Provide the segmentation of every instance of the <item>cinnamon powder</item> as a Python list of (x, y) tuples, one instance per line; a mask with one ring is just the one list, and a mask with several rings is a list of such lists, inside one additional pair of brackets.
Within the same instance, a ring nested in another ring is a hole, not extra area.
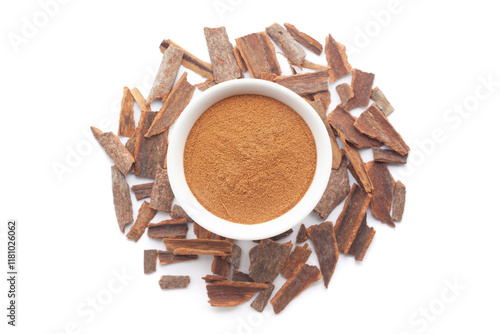
[(245, 224), (257, 224), (279, 217), (294, 207), (302, 198), (308, 189), (314, 176), (316, 165), (316, 147), (312, 133), (306, 123), (293, 109), (279, 101), (268, 97), (257, 95), (238, 95), (229, 97), (213, 105), (202, 114), (191, 129), (186, 142), (184, 154), (184, 169), (187, 183), (197, 200), (209, 211), (219, 217), (233, 222)]

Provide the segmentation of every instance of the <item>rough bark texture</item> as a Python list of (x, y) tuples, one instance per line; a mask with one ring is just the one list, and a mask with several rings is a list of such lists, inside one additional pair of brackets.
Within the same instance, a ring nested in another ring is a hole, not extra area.
[(377, 106), (384, 114), (386, 116), (390, 115), (394, 110), (393, 106), (390, 103), (387, 99), (383, 92), (377, 87), (375, 87), (371, 92), (371, 99), (375, 102)]
[(189, 283), (190, 283), (190, 279), (189, 276), (180, 276), (166, 275), (162, 275), (159, 281), (159, 284), (161, 289), (171, 289), (182, 288), (186, 288)]
[(245, 282), (225, 281), (218, 281), (207, 285), (207, 292), (211, 306), (222, 307), (230, 307), (235, 306), (247, 301), (259, 290), (266, 289), (269, 285), (262, 283)]
[(149, 223), (154, 217), (156, 215), (157, 211), (151, 208), (148, 201), (144, 201), (140, 208), (136, 221), (127, 234), (127, 238), (132, 240), (136, 242), (140, 239)]
[(171, 45), (183, 51), (182, 64), (183, 66), (208, 79), (209, 80), (214, 80), (212, 70), (212, 66), (211, 64), (200, 59), (195, 56), (184, 49), (174, 42), (168, 39), (169, 40), (163, 40), (160, 46), (160, 50), (162, 53)]
[(392, 207), (392, 217), (393, 221), (397, 221), (398, 222), (402, 220), (402, 217), (404, 212), (405, 202), (406, 192), (406, 188), (404, 184), (399, 181), (397, 181), (394, 191), (394, 197)]
[(204, 32), (213, 69), (213, 73), (215, 82), (219, 83), (230, 80), (240, 78), (242, 75), (233, 51), (233, 47), (230, 42), (225, 27), (213, 28), (204, 27)]
[(169, 180), (168, 175), (167, 169), (158, 168), (152, 190), (151, 195), (151, 207), (156, 210), (166, 212), (170, 212), (172, 207), (172, 203), (174, 199), (174, 194), (171, 188)]
[(326, 116), (326, 113), (331, 102), (331, 94), (329, 90), (325, 90), (327, 91), (321, 91), (313, 94), (314, 101), (319, 101), (321, 104), (323, 108), (325, 116)]
[(291, 90), (300, 95), (305, 94), (315, 93), (328, 90), (328, 72), (325, 70), (319, 71), (288, 76), (278, 76), (275, 81), (277, 83)]
[(358, 183), (363, 187), (366, 192), (371, 192), (373, 188), (372, 184), (369, 178), (366, 170), (365, 165), (361, 157), (359, 150), (350, 144), (341, 136), (340, 137), (341, 139), (352, 167), (351, 174), (353, 169), (354, 171), (353, 176), (357, 179)]
[(135, 185), (131, 187), (132, 192), (134, 192), (135, 196), (138, 201), (145, 198), (150, 197), (151, 197), (151, 193), (153, 185), (153, 182), (149, 182), (151, 183), (147, 183)]
[(222, 259), (222, 257), (218, 256), (214, 256), (213, 262), (212, 263), (211, 270), (213, 274), (225, 277), (229, 277), (229, 263)]
[(123, 97), (121, 103), (120, 117), (119, 121), (118, 136), (134, 137), (135, 132), (135, 126), (133, 104), (134, 106), (134, 99), (132, 94), (129, 88), (124, 87), (123, 92)]
[(175, 263), (198, 259), (198, 255), (176, 255), (172, 253), (174, 252), (164, 251), (158, 251), (158, 256), (160, 265), (172, 264)]
[(202, 91), (204, 91), (216, 85), (216, 82), (213, 80), (207, 80), (207, 81), (197, 84), (195, 84), (196, 87)]
[(207, 230), (198, 224), (196, 223), (194, 223), (193, 227), (193, 231), (197, 238), (200, 239), (204, 239), (209, 240), (213, 239), (215, 235), (214, 233)]
[(142, 94), (138, 89), (139, 88), (133, 88), (131, 91), (131, 93), (135, 101), (138, 105), (141, 111), (151, 111), (150, 107), (147, 103), (146, 100)]
[(233, 48), (233, 53), (234, 55), (241, 72), (247, 72), (248, 70), (247, 66), (244, 60), (241, 55), (241, 53), (238, 47), (237, 46)]
[(350, 73), (352, 68), (348, 61), (346, 53), (345, 46), (335, 41), (330, 34), (326, 39), (325, 48), (325, 52), (327, 61), (330, 68), (329, 72), (330, 84), (337, 80), (345, 76)]
[(388, 150), (374, 147), (373, 150), (372, 148), (373, 152), (374, 161), (389, 163), (400, 164), (406, 164), (408, 155), (401, 155), (396, 152), (392, 150)]
[(351, 84), (353, 91), (354, 95), (349, 101), (346, 107), (348, 111), (358, 107), (364, 107), (368, 106), (370, 98), (372, 85), (374, 80), (375, 75), (371, 73), (364, 72), (357, 69), (353, 69), (352, 74), (352, 80)]
[(232, 275), (232, 279), (233, 281), (244, 282), (254, 282), (254, 280), (246, 273), (244, 273), (233, 268)]
[(129, 187), (125, 177), (119, 170), (116, 166), (112, 166), (112, 182), (113, 200), (114, 204), (115, 212), (120, 230), (124, 233), (125, 226), (128, 224), (133, 222), (133, 211)]
[(268, 287), (261, 291), (251, 304), (251, 307), (255, 309), (256, 311), (261, 312), (263, 311), (269, 300), (271, 296), (275, 286), (271, 283), (268, 283)]
[(281, 274), (287, 279), (291, 278), (294, 271), (299, 265), (305, 264), (309, 257), (312, 252), (307, 243), (302, 246), (296, 246), (288, 258), (282, 270), (281, 269)]
[(301, 224), (301, 225), (296, 238), (296, 243), (302, 243), (306, 241), (307, 241), (308, 237), (307, 236), (306, 229), (304, 224)]
[(349, 101), (354, 95), (353, 89), (350, 85), (346, 83), (343, 83), (335, 87), (341, 101), (340, 105), (344, 107), (346, 106)]
[[(162, 239), (167, 249), (177, 255), (212, 255), (227, 256), (232, 253), (232, 243), (228, 241), (224, 240), (215, 240), (193, 239)], [(177, 250), (181, 249), (183, 250), (181, 252), (177, 252)]]
[(371, 242), (376, 232), (373, 227), (368, 227), (366, 220), (366, 213), (358, 230), (355, 238), (349, 250), (349, 254), (354, 256), (356, 261), (362, 261)]
[(157, 250), (153, 249), (154, 250), (144, 250), (144, 274), (148, 274), (152, 273), (156, 271), (156, 264), (158, 255)]
[(330, 176), (327, 187), (322, 197), (314, 209), (314, 211), (318, 213), (323, 220), (327, 218), (334, 209), (345, 199), (348, 194), (350, 190), (349, 180), (349, 176), (347, 170), (347, 164), (346, 159), (342, 159), (341, 166), (336, 170), (332, 168)]
[(174, 46), (169, 46), (163, 54), (162, 62), (161, 63), (156, 77), (154, 81), (147, 100), (147, 103), (150, 104), (154, 99), (159, 98), (163, 101), (167, 98), (173, 86), (179, 70), (182, 61), (183, 55), (183, 51), (179, 49)]
[(206, 283), (212, 283), (218, 281), (224, 281), (228, 279), (225, 277), (214, 275), (207, 275), (201, 278), (204, 280), (205, 280)]
[(238, 245), (234, 244), (233, 245), (232, 253), (231, 255), (226, 257), (225, 260), (226, 261), (231, 264), (232, 264), (234, 268), (238, 269), (240, 264), (241, 257), (242, 251), (240, 247)]
[(372, 214), (382, 222), (387, 224), (392, 227), (396, 227), (391, 216), (391, 207), (393, 196), (393, 192), (395, 183), (389, 170), (386, 163), (371, 161), (366, 164), (367, 171), (373, 186), (372, 195), (371, 208)]
[(126, 148), (121, 142), (119, 138), (111, 132), (104, 133), (95, 127), (91, 127), (94, 136), (98, 142), (103, 148), (107, 154), (113, 161), (116, 165), (119, 170), (125, 175), (129, 172), (131, 168), (134, 163), (134, 158)]
[(158, 223), (152, 223), (148, 224), (148, 237), (156, 239), (165, 239), (163, 238), (172, 239), (185, 239), (188, 231), (188, 227), (185, 219), (175, 219), (171, 220), (165, 220)]
[(291, 24), (285, 23), (284, 25), (287, 30), (295, 40), (308, 49), (317, 55), (321, 54), (323, 50), (323, 46), (316, 40), (310, 36), (298, 30), (295, 26)]
[(275, 48), (265, 32), (258, 32), (241, 37), (236, 39), (236, 43), (247, 66), (251, 77), (256, 78), (260, 78), (263, 72), (271, 74), (281, 75), (281, 70), (278, 62), (276, 56)]
[(283, 267), (290, 252), (292, 246), (291, 242), (284, 244), (278, 243), (268, 239), (266, 239), (261, 241), (261, 243), (251, 249), (249, 254), (250, 258), (250, 262), (249, 275), (254, 281), (264, 283), (272, 283)]
[(307, 230), (308, 237), (312, 240), (323, 277), (325, 287), (328, 287), (330, 281), (339, 258), (339, 251), (333, 225), (333, 222), (326, 222), (321, 224), (310, 226)]
[(315, 110), (322, 120), (325, 125), (325, 127), (330, 137), (330, 138), (335, 139), (335, 135), (329, 123), (326, 115), (322, 105), (320, 101), (312, 101), (308, 103), (315, 109)]
[(188, 214), (184, 211), (182, 207), (176, 204), (174, 205), (173, 206), (172, 210), (170, 213), (171, 218), (176, 219), (182, 219), (182, 218), (186, 219), (187, 222), (194, 222), (192, 218), (190, 218)]
[[(269, 239), (273, 241), (277, 241), (286, 237), (293, 233), (293, 229), (290, 229), (286, 231), (275, 236), (268, 238)], [(259, 243), (263, 240), (252, 240), (255, 242)]]
[(297, 41), (293, 39), (290, 33), (284, 29), (281, 25), (275, 23), (265, 29), (270, 38), (278, 45), (290, 62), (297, 66), (301, 66), (303, 62), (306, 55), (305, 52)]

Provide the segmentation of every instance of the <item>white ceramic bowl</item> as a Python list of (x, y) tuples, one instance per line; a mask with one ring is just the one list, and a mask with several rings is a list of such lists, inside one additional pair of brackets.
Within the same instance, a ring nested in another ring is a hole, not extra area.
[[(330, 176), (332, 160), (332, 154), (330, 140), (324, 124), (313, 108), (302, 97), (282, 86), (268, 81), (256, 79), (238, 79), (219, 84), (207, 90), (189, 104), (177, 120), (171, 132), (167, 155), (167, 166), (170, 183), (175, 196), (186, 213), (201, 226), (217, 234), (228, 238), (242, 240), (254, 240), (268, 238), (279, 234), (291, 228), (302, 221), (315, 207), (325, 190)], [(288, 105), (300, 115), (311, 129), (317, 149), (317, 164), (315, 174), (310, 187), (301, 200), (289, 211), (277, 218), (263, 223), (250, 225), (231, 222), (216, 216), (204, 208), (196, 199), (190, 190), (185, 178), (183, 162), (185, 142), (192, 127), (202, 113), (215, 103), (225, 98), (242, 94), (255, 94), (271, 97)]]

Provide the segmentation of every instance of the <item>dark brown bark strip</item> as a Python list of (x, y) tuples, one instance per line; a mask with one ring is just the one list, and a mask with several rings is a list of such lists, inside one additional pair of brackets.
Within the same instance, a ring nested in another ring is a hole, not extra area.
[(207, 81), (197, 84), (195, 84), (196, 87), (202, 91), (204, 91), (216, 85), (216, 82), (213, 80), (207, 80)]
[(182, 218), (186, 219), (186, 222), (193, 222), (193, 219), (189, 217), (189, 215), (184, 211), (182, 207), (176, 204), (174, 205), (173, 206), (172, 210), (170, 213), (171, 218), (176, 219), (182, 219)]
[(302, 246), (296, 246), (288, 258), (282, 270), (281, 269), (281, 274), (287, 279), (291, 278), (294, 271), (299, 265), (305, 264), (309, 257), (312, 252), (307, 243)]
[(384, 114), (386, 116), (390, 115), (394, 110), (393, 106), (390, 103), (387, 99), (383, 92), (377, 87), (375, 87), (371, 92), (371, 99), (375, 102), (377, 106)]
[(138, 105), (141, 111), (151, 111), (149, 104), (148, 106), (146, 100), (142, 94), (138, 89), (139, 88), (133, 88), (131, 91), (131, 93), (135, 101)]
[(91, 126), (92, 133), (98, 142), (103, 148), (108, 156), (113, 160), (119, 170), (125, 175), (129, 172), (134, 162), (134, 158), (126, 148), (121, 142), (119, 138), (111, 132), (104, 133), (98, 129)]
[(350, 161), (350, 165), (352, 166), (351, 174), (353, 169), (356, 172), (353, 175), (361, 186), (363, 187), (366, 192), (371, 192), (373, 188), (372, 184), (369, 178), (366, 170), (365, 165), (361, 157), (359, 150), (352, 145), (347, 142), (342, 136), (340, 136), (348, 157)]
[(349, 250), (349, 254), (354, 256), (356, 261), (362, 261), (371, 242), (376, 232), (373, 227), (368, 227), (366, 219), (366, 213), (358, 230), (355, 238)]
[(403, 156), (392, 150), (388, 150), (374, 147), (373, 150), (372, 148), (373, 152), (374, 161), (389, 163), (400, 164), (406, 164), (408, 155)]
[(185, 219), (174, 219), (170, 220), (165, 220), (158, 223), (148, 223), (148, 237), (155, 239), (165, 239), (163, 238), (172, 239), (185, 239), (188, 231), (188, 227)]
[(262, 283), (245, 282), (225, 281), (218, 281), (207, 285), (207, 293), (211, 306), (220, 307), (230, 307), (235, 306), (247, 301), (259, 290), (266, 289), (269, 285)]
[(210, 80), (214, 80), (212, 70), (212, 66), (211, 64), (200, 59), (195, 56), (184, 49), (174, 42), (169, 39), (167, 40), (163, 40), (160, 46), (160, 50), (162, 53), (171, 45), (183, 51), (182, 65), (187, 68)]
[(122, 233), (124, 233), (125, 226), (133, 222), (133, 210), (130, 193), (129, 186), (124, 175), (120, 171), (116, 166), (112, 166), (112, 183), (113, 199), (115, 211), (119, 227)]
[(166, 212), (170, 212), (172, 207), (172, 203), (174, 199), (174, 194), (171, 188), (168, 176), (167, 170), (159, 167), (156, 174), (151, 194), (151, 207), (156, 210)]
[(392, 219), (397, 222), (401, 222), (404, 211), (405, 203), (406, 192), (406, 188), (404, 184), (400, 181), (397, 181), (394, 191), (394, 197), (392, 207)]
[(122, 96), (120, 115), (119, 121), (118, 136), (125, 136), (130, 138), (134, 136), (135, 132), (134, 109), (133, 111), (134, 99), (132, 93), (128, 87), (124, 87), (123, 92), (123, 98)]
[(325, 47), (325, 51), (327, 62), (330, 67), (329, 74), (330, 83), (334, 82), (350, 73), (352, 68), (348, 61), (346, 53), (345, 46), (335, 41), (330, 34), (326, 39)]
[(166, 275), (162, 275), (159, 281), (160, 288), (163, 289), (171, 289), (182, 288), (186, 288), (189, 283), (190, 283), (190, 279), (189, 276), (180, 276)]
[(154, 250), (144, 250), (144, 274), (148, 274), (152, 273), (156, 271), (156, 267), (157, 259), (158, 255), (157, 250), (153, 249)]
[(218, 28), (211, 28), (205, 27), (204, 32), (210, 57), (212, 63), (214, 79), (216, 83), (220, 83), (226, 81), (240, 78), (242, 75), (233, 52), (233, 47), (226, 32), (226, 28), (222, 26)]
[(127, 238), (136, 242), (140, 239), (149, 223), (154, 217), (156, 215), (157, 211), (151, 208), (150, 207), (149, 202), (145, 201), (141, 205), (136, 221), (127, 234)]
[(393, 196), (393, 191), (395, 183), (389, 170), (386, 163), (371, 161), (366, 164), (367, 171), (373, 186), (372, 195), (371, 208), (372, 214), (382, 222), (387, 224), (392, 227), (396, 227), (391, 216), (391, 208)]
[(330, 138), (334, 139), (335, 135), (328, 121), (327, 117), (325, 113), (322, 105), (320, 101), (311, 101), (313, 102), (309, 102), (309, 103), (315, 110), (322, 120), (325, 125), (325, 127), (330, 137)]
[(300, 95), (319, 92), (328, 90), (328, 72), (324, 70), (325, 71), (319, 71), (288, 76), (278, 76), (275, 81), (277, 83), (291, 90)]
[(215, 234), (214, 233), (207, 230), (198, 224), (196, 223), (194, 223), (193, 228), (194, 233), (198, 239), (202, 239), (209, 240), (214, 239)]
[(323, 50), (323, 46), (316, 40), (310, 36), (298, 30), (294, 25), (285, 22), (284, 26), (295, 40), (308, 49), (317, 55), (321, 54)]
[(290, 252), (292, 246), (291, 242), (284, 244), (278, 243), (268, 239), (265, 239), (258, 245), (252, 248), (249, 253), (250, 260), (249, 275), (254, 281), (264, 283), (272, 283), (278, 275), (283, 267)]
[(244, 273), (233, 268), (232, 275), (232, 281), (245, 282), (254, 282), (254, 280), (246, 273)]
[(277, 23), (275, 23), (266, 28), (266, 31), (269, 36), (280, 48), (291, 63), (298, 66), (301, 66), (305, 58), (306, 54), (298, 42), (294, 40), (290, 33)]
[(307, 234), (313, 243), (323, 277), (325, 287), (328, 287), (330, 281), (339, 258), (339, 251), (333, 225), (331, 221), (320, 224), (311, 226), (307, 230)]
[(132, 192), (134, 192), (135, 196), (138, 201), (145, 198), (150, 197), (151, 197), (151, 193), (153, 185), (153, 182), (149, 182), (151, 183), (147, 183), (135, 185), (131, 187)]
[(260, 78), (263, 72), (271, 74), (281, 75), (281, 70), (278, 62), (276, 56), (275, 48), (265, 32), (259, 32), (257, 33), (253, 33), (236, 39), (236, 43), (239, 50), (252, 78)]
[(314, 101), (320, 101), (326, 117), (326, 113), (331, 102), (331, 94), (329, 90), (325, 90), (327, 91), (321, 91), (313, 94)]
[(229, 277), (229, 263), (222, 259), (222, 257), (218, 256), (214, 256), (213, 262), (212, 263), (211, 270), (213, 274), (225, 277)]
[(372, 87), (375, 75), (371, 73), (361, 71), (357, 69), (353, 69), (352, 74), (352, 80), (351, 84), (353, 91), (354, 95), (349, 101), (346, 107), (349, 111), (357, 107), (364, 107), (368, 106), (370, 98), (371, 92)]
[(341, 85), (336, 86), (336, 90), (339, 96), (341, 101), (340, 105), (344, 107), (348, 104), (349, 100), (354, 96), (354, 92), (352, 88), (349, 84), (345, 83), (339, 84)]
[(302, 243), (306, 241), (307, 241), (308, 238), (306, 233), (306, 229), (304, 224), (301, 224), (301, 225), (296, 238), (296, 243)]
[(233, 48), (233, 53), (237, 62), (238, 66), (239, 67), (241, 72), (247, 72), (248, 70), (247, 66), (244, 60), (241, 55), (241, 53), (238, 47), (237, 46)]
[(158, 251), (159, 264), (162, 265), (170, 264), (192, 260), (198, 259), (198, 255), (176, 255), (172, 253), (174, 252), (164, 251)]
[(269, 300), (275, 287), (273, 283), (268, 283), (268, 287), (261, 291), (260, 291), (258, 295), (251, 304), (250, 306), (256, 310), (256, 311), (261, 312), (263, 311)]
[[(162, 239), (167, 249), (177, 255), (212, 255), (227, 256), (232, 253), (232, 243), (228, 241), (224, 240), (215, 240), (193, 239)], [(180, 253), (175, 251), (179, 249), (183, 249), (182, 254), (177, 254)], [(189, 250), (189, 254), (187, 254), (187, 250)]]
[(218, 281), (225, 281), (228, 279), (225, 277), (214, 275), (207, 275), (201, 278), (204, 280), (205, 280), (206, 283), (212, 283)]
[(173, 86), (179, 70), (182, 60), (183, 55), (183, 51), (179, 49), (174, 46), (169, 46), (163, 54), (162, 61), (158, 70), (158, 72), (151, 89), (149, 95), (147, 99), (147, 103), (150, 104), (154, 99), (159, 98), (163, 101), (167, 98)]
[(234, 268), (238, 269), (240, 264), (241, 257), (242, 251), (240, 247), (238, 245), (234, 244), (233, 245), (232, 254), (226, 257), (225, 260), (226, 261), (231, 264), (232, 264)]

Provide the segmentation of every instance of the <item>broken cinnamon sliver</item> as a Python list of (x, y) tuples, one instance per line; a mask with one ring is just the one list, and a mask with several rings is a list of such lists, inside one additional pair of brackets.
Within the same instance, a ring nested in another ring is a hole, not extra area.
[(326, 222), (321, 224), (310, 226), (307, 230), (308, 237), (312, 240), (317, 256), (325, 286), (327, 289), (339, 258), (339, 251), (332, 221), (330, 222)]
[(198, 224), (196, 223), (194, 223), (193, 227), (193, 231), (197, 238), (200, 239), (204, 239), (209, 240), (214, 239), (215, 234), (214, 233), (207, 230)]
[(298, 66), (301, 66), (303, 62), (306, 55), (305, 52), (297, 41), (293, 39), (290, 33), (277, 23), (275, 23), (265, 29), (269, 36), (280, 48), (291, 63)]
[(276, 82), (275, 81), (277, 77), (277, 75), (275, 74), (271, 74), (264, 72), (262, 73), (261, 74), (261, 79), (264, 80), (272, 82)]
[(245, 282), (225, 281), (216, 281), (206, 286), (210, 305), (216, 307), (230, 307), (235, 306), (247, 301), (259, 290), (265, 289), (269, 286), (264, 283)]
[(237, 62), (238, 66), (239, 67), (241, 72), (247, 72), (248, 70), (246, 64), (241, 55), (241, 53), (238, 47), (237, 46), (233, 48), (233, 53)]
[(402, 215), (403, 217), (405, 203), (406, 189), (405, 185), (402, 182), (398, 181), (397, 182), (394, 189), (394, 197), (392, 207), (392, 217), (393, 221), (397, 221), (398, 222), (402, 220)]
[(193, 222), (193, 219), (189, 217), (182, 207), (176, 204), (174, 205), (173, 206), (171, 213), (170, 211), (170, 216), (174, 219), (180, 219), (182, 218), (186, 219), (187, 222)]
[(245, 282), (254, 282), (254, 281), (249, 275), (249, 274), (244, 273), (233, 268), (232, 275), (232, 281)]
[(103, 148), (107, 154), (113, 161), (119, 170), (125, 175), (129, 172), (131, 168), (134, 163), (134, 158), (127, 149), (121, 142), (119, 138), (111, 132), (104, 133), (95, 127), (91, 126), (91, 130), (94, 136), (98, 142)]
[(176, 255), (172, 253), (174, 252), (164, 251), (158, 251), (158, 256), (160, 265), (172, 264), (175, 263), (198, 259), (198, 255)]
[(318, 101), (321, 102), (325, 115), (331, 102), (331, 94), (329, 90), (325, 90), (327, 91), (321, 91), (313, 94), (314, 101)]
[(377, 108), (375, 104), (372, 104), (369, 108), (362, 113), (354, 124), (357, 129), (366, 135), (380, 141), (390, 147), (402, 156), (407, 155), (410, 150), (399, 133), (394, 128), (383, 113)]
[(339, 251), (342, 253), (348, 253), (368, 207), (372, 198), (372, 195), (366, 192), (356, 184), (353, 184), (351, 191), (344, 205), (342, 212), (338, 218), (334, 229)]
[(277, 60), (274, 46), (265, 32), (259, 32), (257, 33), (253, 33), (236, 39), (237, 46), (252, 78), (260, 78), (263, 72), (271, 74), (281, 75), (281, 70)]
[[(232, 253), (232, 243), (228, 241), (224, 240), (215, 240), (193, 239), (162, 239), (167, 249), (177, 255), (212, 255), (227, 256)], [(183, 251), (178, 251), (180, 249)]]
[(160, 279), (159, 284), (161, 289), (171, 289), (182, 288), (186, 288), (189, 283), (190, 283), (190, 279), (189, 276), (180, 276), (166, 275), (162, 275)]
[(303, 291), (313, 283), (321, 279), (322, 277), (319, 269), (315, 266), (304, 264), (296, 269), (292, 275), (292, 277), (286, 281), (270, 302), (273, 307), (274, 312), (277, 314), (281, 312), (289, 303)]
[(315, 110), (322, 120), (325, 125), (325, 127), (330, 137), (330, 138), (334, 139), (335, 135), (329, 123), (328, 122), (327, 117), (325, 113), (322, 105), (320, 101), (311, 101), (313, 102), (309, 102), (309, 103)]
[(134, 109), (133, 111), (134, 100), (133, 96), (129, 88), (124, 87), (123, 92), (123, 96), (121, 104), (120, 117), (119, 121), (118, 136), (125, 136), (130, 138), (134, 136), (135, 132)]
[(301, 225), (296, 238), (296, 243), (302, 243), (306, 241), (307, 239), (306, 229), (304, 224), (301, 224)]
[(267, 304), (271, 296), (275, 286), (271, 283), (267, 283), (268, 287), (265, 289), (259, 292), (258, 296), (255, 299), (251, 304), (250, 306), (259, 312), (262, 312)]
[(281, 271), (281, 273), (285, 278), (289, 279), (292, 275), (294, 270), (301, 264), (305, 264), (307, 260), (312, 252), (307, 243), (302, 246), (296, 246), (285, 263), (284, 267)]
[(348, 61), (346, 53), (345, 46), (335, 41), (330, 34), (326, 39), (325, 47), (325, 51), (327, 62), (330, 67), (329, 72), (329, 76), (330, 84), (334, 82), (350, 73), (352, 68)]
[(348, 102), (354, 95), (353, 89), (352, 88), (349, 84), (345, 83), (336, 86), (336, 90), (339, 96), (341, 101), (340, 105), (344, 107), (346, 106)]
[(174, 198), (174, 194), (171, 188), (169, 180), (168, 175), (167, 169), (165, 169), (158, 167), (153, 186), (151, 194), (151, 207), (159, 211), (170, 212)]
[(207, 81), (197, 84), (195, 84), (196, 87), (202, 91), (204, 91), (216, 85), (216, 82), (213, 80), (207, 80)]
[(214, 80), (212, 69), (212, 65), (198, 58), (184, 49), (174, 42), (169, 39), (167, 40), (163, 40), (160, 46), (160, 51), (163, 53), (171, 45), (183, 51), (182, 64), (183, 66), (208, 79), (209, 80)]
[(213, 28), (204, 27), (204, 32), (210, 57), (211, 58), (213, 75), (216, 83), (220, 83), (226, 81), (240, 78), (242, 75), (233, 51), (233, 47), (230, 42), (225, 27)]
[(223, 281), (227, 280), (227, 277), (225, 277), (214, 275), (207, 275), (201, 278), (204, 280), (205, 280), (206, 283), (212, 283), (218, 281)]
[(392, 150), (388, 150), (374, 147), (373, 150), (372, 148), (373, 152), (374, 161), (389, 163), (400, 164), (406, 164), (408, 155), (403, 156)]
[(348, 111), (358, 107), (364, 107), (368, 106), (370, 98), (372, 85), (374, 80), (375, 75), (371, 73), (361, 71), (357, 69), (353, 69), (352, 74), (352, 81), (351, 85), (353, 90), (354, 95), (349, 101), (346, 107)]
[(358, 230), (355, 238), (348, 252), (350, 255), (354, 255), (356, 261), (362, 261), (371, 242), (376, 232), (373, 227), (368, 227), (366, 220), (366, 213)]
[(390, 115), (394, 110), (393, 106), (390, 103), (387, 99), (382, 91), (377, 87), (375, 87), (371, 92), (371, 99), (375, 102), (377, 106), (384, 114), (386, 116)]
[(148, 231), (147, 233), (148, 237), (155, 239), (165, 239), (163, 238), (172, 239), (185, 239), (187, 234), (188, 229), (187, 224), (185, 219), (174, 219), (170, 220), (165, 220), (158, 223), (148, 223)]
[(365, 165), (361, 157), (359, 150), (344, 139), (342, 135), (340, 137), (346, 151), (348, 157), (350, 161), (350, 165), (355, 172), (353, 175), (366, 192), (371, 192), (373, 187), (369, 177), (368, 176)]
[(150, 207), (149, 202), (145, 201), (141, 205), (136, 221), (127, 234), (127, 238), (132, 240), (136, 242), (140, 239), (149, 223), (154, 217), (156, 215), (157, 211), (151, 208)]
[(132, 192), (134, 192), (135, 196), (138, 201), (145, 198), (150, 197), (151, 195), (152, 188), (154, 183), (150, 182), (151, 183), (147, 183), (135, 185), (131, 187)]
[(295, 40), (308, 49), (317, 55), (321, 54), (323, 50), (323, 46), (316, 40), (310, 36), (298, 30), (294, 25), (285, 22), (284, 26)]
[(146, 101), (144, 97), (140, 91), (139, 92), (138, 88), (133, 88), (131, 91), (131, 93), (135, 101), (138, 105), (141, 111), (151, 111), (150, 106), (148, 106)]
[(125, 177), (119, 170), (116, 166), (112, 166), (112, 180), (113, 200), (114, 204), (115, 212), (120, 230), (124, 233), (125, 226), (128, 224), (133, 222), (133, 211), (130, 193), (128, 184)]
[(249, 253), (250, 260), (249, 275), (255, 282), (268, 283), (272, 283), (279, 274), (285, 263), (292, 247), (291, 241), (285, 244), (278, 243), (269, 239), (265, 239), (258, 245), (252, 248)]
[(158, 255), (157, 250), (153, 249), (154, 250), (144, 250), (144, 273), (147, 274), (152, 273), (156, 271), (156, 263)]
[(291, 90), (300, 95), (319, 92), (328, 90), (328, 72), (325, 70), (319, 71), (288, 76), (278, 76), (275, 81), (277, 83)]
[(238, 245), (234, 244), (233, 245), (232, 254), (226, 257), (225, 258), (224, 260), (233, 265), (234, 268), (238, 269), (240, 264), (242, 250), (241, 249)]
[(173, 86), (179, 70), (182, 61), (183, 55), (183, 51), (171, 45), (165, 51), (156, 77), (154, 81), (148, 97), (146, 102), (150, 105), (154, 99), (159, 98), (163, 101), (167, 98)]
[(211, 270), (213, 274), (225, 277), (229, 277), (229, 263), (225, 261), (219, 256), (214, 256), (214, 261), (213, 259)]
[(192, 85), (187, 81), (187, 71), (183, 74), (165, 101), (160, 111), (159, 111), (145, 136), (148, 137), (159, 134), (169, 128), (188, 104), (190, 101), (196, 87)]

